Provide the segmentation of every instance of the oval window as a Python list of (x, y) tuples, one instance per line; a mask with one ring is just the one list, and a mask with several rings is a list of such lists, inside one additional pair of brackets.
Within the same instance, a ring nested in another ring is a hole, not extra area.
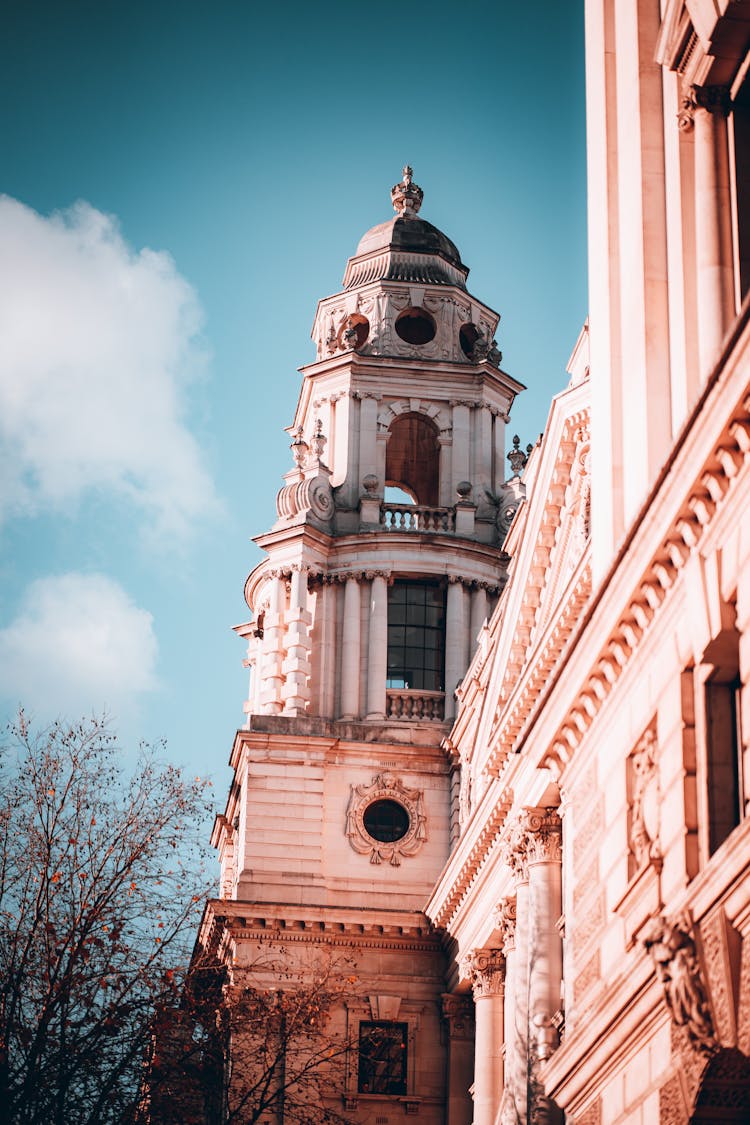
[(395, 323), (395, 331), (401, 339), (410, 344), (417, 345), (422, 345), (431, 341), (436, 333), (436, 323), (430, 314), (422, 308), (410, 307), (401, 312)]
[(398, 802), (388, 799), (381, 799), (373, 802), (364, 810), (363, 821), (365, 829), (372, 838), (380, 842), (387, 843), (395, 842), (405, 837), (410, 825), (410, 819), (407, 810)]
[(345, 350), (350, 348), (355, 350), (361, 347), (367, 340), (369, 333), (369, 321), (362, 314), (354, 313), (344, 319), (339, 329), (338, 338), (339, 346)]

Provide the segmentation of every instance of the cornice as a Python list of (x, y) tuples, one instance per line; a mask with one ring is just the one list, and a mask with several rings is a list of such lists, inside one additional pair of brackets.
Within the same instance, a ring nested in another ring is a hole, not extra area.
[[(430, 915), (435, 926), (448, 930), (463, 902), (467, 897), (473, 884), (479, 877), (495, 846), (500, 844), (505, 821), (513, 802), (513, 792), (507, 788), (498, 795), (496, 787), (491, 785), (483, 796), (472, 817), (469, 828), (445, 869), (433, 896), (437, 904), (436, 912)], [(472, 831), (475, 825), (478, 831)]]
[[(511, 749), (520, 754), (546, 711), (546, 704), (555, 692), (570, 700), (563, 721), (539, 739), (541, 751), (537, 765), (550, 767), (559, 778), (563, 774), (601, 708), (635, 653), (692, 551), (696, 550), (735, 480), (750, 462), (750, 402), (746, 371), (740, 362), (750, 350), (750, 296), (725, 343), (724, 351), (675, 444), (673, 451), (607, 574), (579, 621), (573, 613), (557, 667), (543, 679)], [(510, 804), (492, 809), (490, 796), (498, 790), (488, 786), (432, 897), (434, 922), (447, 930), (498, 839)], [(591, 660), (581, 638), (599, 629), (608, 618), (616, 623), (604, 632), (607, 639)], [(734, 389), (729, 417), (723, 404), (727, 384)], [(500, 743), (493, 766), (509, 754)], [(488, 827), (476, 834), (474, 827), (484, 814)], [(622, 565), (628, 557), (638, 564), (634, 567)], [(686, 490), (681, 482), (692, 481)], [(635, 568), (636, 579), (629, 578)]]
[(384, 910), (347, 910), (339, 908), (325, 909), (285, 904), (244, 902), (236, 900), (209, 900), (204, 918), (204, 927), (214, 946), (245, 943), (308, 944), (393, 950), (439, 952), (442, 948), (441, 935), (436, 933), (425, 916), (394, 912), (391, 919)]
[[(750, 352), (750, 300), (746, 303), (721, 359), (679, 437), (671, 455), (568, 648), (568, 655), (537, 705), (537, 715), (553, 692), (560, 691), (565, 678), (568, 696), (575, 699), (551, 737), (543, 740), (549, 748), (539, 762), (552, 768), (561, 776), (600, 710), (649, 633), (661, 607), (691, 555), (697, 552), (719, 509), (750, 461), (750, 402), (746, 369), (738, 362)], [(568, 657), (585, 655), (590, 646), (579, 643), (585, 634), (595, 634), (599, 628), (607, 639), (597, 649), (586, 670), (568, 666)], [(738, 384), (728, 415), (721, 406), (724, 384)], [(530, 723), (524, 733), (524, 743), (534, 727)]]
[(591, 594), (591, 572), (590, 549), (588, 547), (569, 583), (568, 588), (555, 616), (541, 637), (531, 660), (513, 677), (507, 670), (502, 691), (508, 693), (507, 698), (502, 695), (495, 712), (495, 723), (490, 736), (490, 750), (485, 767), (488, 772), (499, 774), (510, 756), (517, 751), (524, 735), (526, 725), (560, 658), (572, 635)]

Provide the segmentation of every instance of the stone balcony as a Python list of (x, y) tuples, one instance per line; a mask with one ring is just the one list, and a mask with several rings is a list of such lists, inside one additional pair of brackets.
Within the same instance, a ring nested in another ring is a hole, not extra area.
[(444, 722), (445, 696), (443, 692), (398, 688), (400, 689), (387, 689), (386, 696), (387, 719)]
[(381, 504), (380, 524), (386, 531), (410, 532), (452, 533), (456, 530), (455, 509), (447, 507), (434, 507), (404, 503), (385, 503)]

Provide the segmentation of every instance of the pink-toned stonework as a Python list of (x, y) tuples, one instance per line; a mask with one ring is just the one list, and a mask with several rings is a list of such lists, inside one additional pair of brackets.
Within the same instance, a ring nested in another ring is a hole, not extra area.
[[(267, 556), (247, 581), (248, 717), (231, 750), (235, 782), (213, 835), (221, 863), (221, 898), (208, 904), (203, 934), (239, 980), (264, 942), (282, 946), (301, 964), (314, 948), (343, 950), (358, 963), (350, 1000), (335, 1017), (354, 1041), (359, 1021), (394, 1020), (408, 1027), (408, 1072), (399, 1096), (360, 1090), (355, 1060), (327, 1099), (352, 1122), (390, 1122), (412, 1113), (431, 1125), (738, 1123), (750, 1120), (750, 529), (750, 90), (747, 83), (750, 4), (665, 2), (587, 0), (590, 313), (569, 363), (570, 385), (553, 400), (543, 439), (531, 450), (506, 449), (505, 423), (520, 384), (503, 371), (494, 335), (499, 316), (466, 290), (467, 271), (453, 242), (423, 219), (410, 168), (392, 191), (395, 217), (366, 233), (346, 268), (343, 290), (320, 302), (312, 330), (318, 358), (304, 370), (287, 476), (277, 499), (278, 522), (257, 540)], [(376, 813), (397, 817), (385, 834)]]

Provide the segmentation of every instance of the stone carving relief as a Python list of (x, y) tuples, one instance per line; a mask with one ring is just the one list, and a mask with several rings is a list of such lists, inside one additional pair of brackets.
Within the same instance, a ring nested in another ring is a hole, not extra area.
[[(403, 858), (416, 855), (427, 838), (423, 794), (421, 790), (404, 787), (400, 779), (388, 773), (375, 775), (370, 785), (352, 785), (346, 816), (345, 832), (351, 846), (358, 854), (369, 855), (371, 864), (388, 863), (392, 866), (399, 866)], [(381, 800), (393, 801), (403, 807), (408, 815), (409, 823), (405, 833), (399, 839), (386, 842), (374, 838), (365, 828), (364, 817), (366, 811), (374, 802)]]
[(497, 905), (493, 913), (493, 923), (495, 928), (499, 933), (503, 951), (506, 956), (515, 949), (516, 910), (516, 895), (504, 897)]
[(469, 997), (463, 994), (449, 993), (442, 996), (442, 1011), (443, 1017), (448, 1026), (449, 1034), (452, 1039), (472, 1040), (474, 1033), (474, 1019), (473, 1006)]
[(466, 826), (471, 815), (472, 807), (472, 791), (473, 787), (470, 763), (462, 763), (460, 774), (459, 803), (459, 819), (462, 828)]
[(526, 835), (519, 823), (515, 823), (504, 834), (501, 845), (502, 857), (507, 866), (511, 869), (516, 885), (528, 882), (528, 860), (526, 846)]
[(523, 810), (520, 820), (520, 826), (528, 864), (547, 862), (562, 862), (562, 822), (555, 807), (530, 807)]
[(504, 992), (505, 976), (505, 958), (500, 949), (496, 948), (479, 948), (471, 951), (464, 959), (462, 965), (463, 973), (468, 977), (471, 984), (474, 1000), (486, 996), (499, 995)]
[(629, 846), (635, 873), (650, 863), (660, 867), (661, 857), (659, 838), (660, 798), (657, 755), (657, 741), (655, 728), (652, 724), (643, 734), (631, 752), (628, 761), (628, 784), (631, 797), (630, 812)]
[(322, 421), (318, 419), (309, 443), (305, 439), (302, 427), (297, 428), (290, 448), (296, 468), (284, 476), (288, 483), (277, 493), (276, 506), (279, 519), (286, 522), (294, 520), (297, 516), (310, 514), (321, 523), (328, 524), (333, 516), (334, 508), (333, 492), (330, 483), (330, 471), (322, 461), (327, 439), (323, 432)]
[(718, 1049), (712, 1018), (689, 917), (684, 913), (672, 919), (658, 917), (652, 920), (642, 938), (642, 943), (652, 959), (657, 977), (663, 985), (665, 1000), (675, 1025), (685, 1030), (691, 1044), (696, 1051), (712, 1054)]

